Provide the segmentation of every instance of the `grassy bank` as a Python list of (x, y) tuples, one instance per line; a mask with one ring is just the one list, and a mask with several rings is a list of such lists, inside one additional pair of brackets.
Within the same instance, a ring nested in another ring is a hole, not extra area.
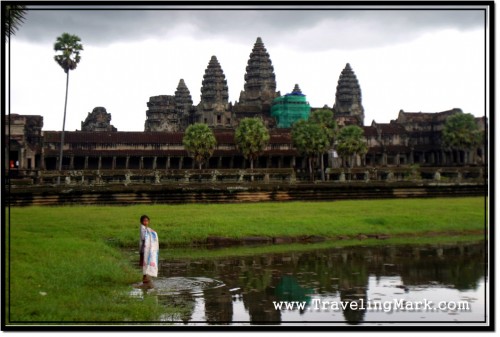
[(288, 236), (315, 235), (332, 238), (339, 235), (378, 234), (418, 236), (428, 233), (457, 233), (483, 230), (485, 218), (485, 198), (472, 198), (367, 200), (328, 202), (303, 202), (250, 204), (118, 206), (28, 207), (8, 209), (6, 233), (8, 280), (6, 288), (7, 317), (11, 322), (85, 321), (90, 322), (113, 321), (150, 321), (159, 316), (161, 310), (150, 297), (140, 301), (127, 296), (131, 284), (140, 280), (140, 270), (132, 264), (122, 248), (134, 248), (138, 246), (138, 234), (139, 216), (147, 213), (151, 218), (151, 225), (158, 233), (163, 248), (182, 246), (214, 236), (237, 238), (248, 236)]

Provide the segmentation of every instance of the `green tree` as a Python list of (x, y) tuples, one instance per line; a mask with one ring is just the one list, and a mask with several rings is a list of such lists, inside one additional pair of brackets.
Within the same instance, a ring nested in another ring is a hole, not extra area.
[(235, 131), (235, 142), (237, 146), (242, 153), (244, 157), (250, 161), (250, 167), (253, 171), (254, 166), (254, 162), (264, 150), (269, 142), (270, 138), (269, 132), (263, 122), (261, 118), (256, 117), (254, 118), (245, 118), (241, 120)]
[(324, 108), (313, 111), (309, 117), (309, 121), (319, 124), (326, 129), (330, 141), (333, 145), (333, 143), (337, 130), (337, 124), (334, 118), (334, 114), (332, 110), (327, 108)]
[(206, 124), (200, 123), (196, 123), (189, 126), (186, 130), (185, 134), (183, 138), (183, 144), (185, 148), (189, 153), (192, 158), (198, 163), (198, 168), (201, 170), (202, 165), (209, 160), (213, 153), (217, 144), (217, 142), (212, 130)]
[(313, 167), (313, 160), (324, 153), (329, 148), (330, 144), (329, 138), (326, 129), (319, 124), (310, 121), (298, 120), (292, 127), (292, 142), (299, 152), (308, 158), (309, 170), (311, 180), (314, 180)]
[(354, 125), (350, 125), (342, 128), (339, 133), (337, 139), (337, 152), (343, 159), (343, 164), (345, 158), (348, 158), (349, 165), (352, 166), (352, 157), (356, 155), (364, 155), (367, 151), (367, 146), (365, 138), (363, 129), (361, 127)]
[(24, 22), (27, 11), (26, 10), (26, 6), (22, 5), (6, 5), (4, 13), (3, 24), (4, 34), (7, 39), (10, 39), (10, 36), (15, 34), (15, 33)]
[[(333, 111), (325, 107), (325, 108), (320, 109), (313, 111), (309, 117), (309, 121), (318, 124), (323, 128), (324, 128), (327, 133), (330, 144), (329, 147), (333, 147), (335, 137), (337, 130), (337, 125), (334, 119), (334, 115)], [(324, 156), (322, 155), (320, 156), (321, 164), (321, 176), (323, 181), (325, 180), (324, 163)]]
[(452, 150), (459, 151), (463, 151), (472, 150), (480, 144), (483, 134), (479, 129), (473, 115), (468, 113), (464, 114), (462, 113), (458, 113), (448, 117), (445, 123), (443, 131), (443, 143)]
[[(57, 37), (54, 47), (56, 54), (54, 57), (55, 61), (61, 66), (66, 74), (66, 89), (63, 121), (61, 137), (60, 153), (59, 160), (59, 171), (62, 171), (63, 154), (65, 127), (68, 95), (69, 77), (70, 70), (75, 70), (80, 60), (80, 52), (83, 51), (83, 47), (80, 42), (81, 40), (78, 36), (67, 33), (63, 33), (61, 36)], [(58, 183), (60, 183), (60, 177), (58, 177)]]

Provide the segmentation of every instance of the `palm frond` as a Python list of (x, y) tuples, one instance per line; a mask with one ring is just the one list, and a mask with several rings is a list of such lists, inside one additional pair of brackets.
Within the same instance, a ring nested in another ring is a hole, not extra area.
[(5, 37), (9, 40), (11, 35), (15, 35), (15, 33), (25, 21), (27, 12), (26, 6), (22, 5), (7, 5), (4, 12), (5, 16), (3, 19), (4, 31)]

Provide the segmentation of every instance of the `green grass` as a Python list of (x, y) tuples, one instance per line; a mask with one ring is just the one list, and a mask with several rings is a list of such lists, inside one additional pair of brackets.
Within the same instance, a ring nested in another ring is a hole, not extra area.
[[(376, 239), (371, 239), (361, 240), (356, 239), (352, 240), (342, 240), (326, 241), (318, 243), (299, 243), (272, 245), (242, 246), (235, 246), (216, 248), (201, 247), (193, 248), (168, 248), (162, 250), (162, 255), (167, 256), (171, 259), (178, 259), (203, 260), (230, 257), (237, 257), (250, 256), (264, 254), (276, 254), (292, 252), (301, 252), (305, 251), (327, 249), (356, 246), (375, 246), (418, 245), (435, 245), (465, 243), (473, 242), (477, 243), (485, 240), (485, 234), (461, 235), (455, 235), (424, 237), (399, 237), (382, 240)], [(130, 261), (135, 260), (135, 256), (130, 255)]]
[[(375, 234), (389, 234), (394, 236), (403, 235), (407, 243), (417, 242), (427, 233), (463, 233), (483, 230), (485, 222), (485, 198), (471, 198), (360, 200), (355, 201), (223, 204), (104, 206), (29, 207), (7, 209), (6, 243), (7, 247), (6, 263), (8, 280), (6, 288), (7, 322), (62, 322), (151, 321), (158, 317), (163, 309), (155, 304), (154, 298), (136, 299), (128, 296), (132, 283), (140, 281), (141, 273), (130, 253), (132, 249), (138, 248), (139, 218), (143, 213), (151, 217), (151, 227), (158, 232), (162, 248), (175, 253), (174, 247), (184, 247), (212, 236), (239, 238), (247, 236), (285, 236), (318, 235), (332, 238), (340, 235)], [(252, 254), (252, 248), (234, 248), (228, 251), (221, 250), (218, 254)], [(206, 250), (202, 249), (181, 253), (185, 248), (178, 248), (179, 255), (196, 257), (197, 251), (205, 255)], [(261, 249), (303, 249), (304, 245), (270, 246)], [(357, 244), (346, 240), (343, 245)], [(367, 244), (370, 240), (362, 240), (360, 244)], [(387, 244), (391, 241), (378, 240)], [(432, 239), (439, 241), (439, 236)]]

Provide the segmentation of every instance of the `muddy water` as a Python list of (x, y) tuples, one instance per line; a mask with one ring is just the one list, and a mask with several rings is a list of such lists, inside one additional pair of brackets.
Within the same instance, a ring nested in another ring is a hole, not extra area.
[(377, 324), (453, 324), (457, 322), (481, 323), (486, 321), (487, 288), (486, 261), (486, 249), (484, 243), (434, 246), (410, 246), (356, 247), (316, 250), (297, 253), (271, 254), (204, 260), (161, 260), (160, 276), (154, 281), (156, 288), (148, 290), (134, 289), (131, 294), (138, 297), (153, 296), (166, 311), (158, 320), (182, 324), (200, 325), (221, 324), (304, 324), (316, 325)]

